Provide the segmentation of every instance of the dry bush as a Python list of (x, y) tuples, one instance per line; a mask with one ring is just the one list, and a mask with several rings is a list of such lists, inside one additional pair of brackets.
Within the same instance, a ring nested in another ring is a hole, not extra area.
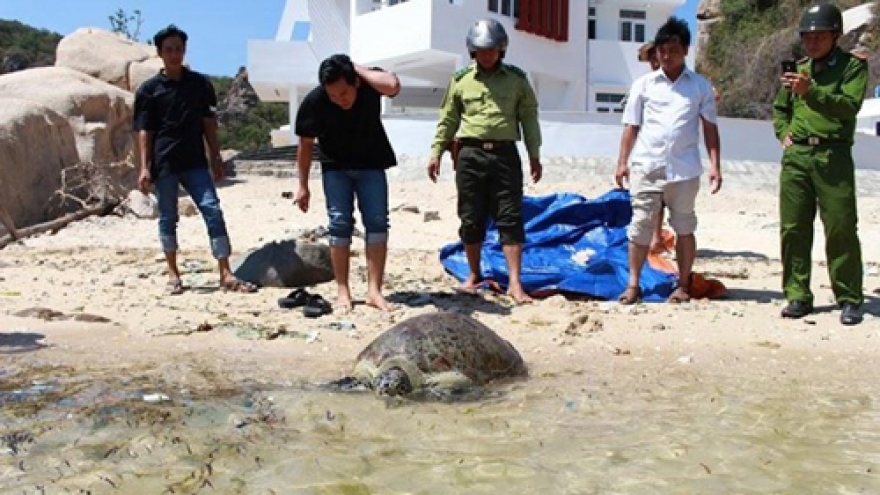
[[(782, 60), (801, 57), (797, 28), (802, 11), (813, 0), (782, 0), (765, 2), (760, 4), (734, 0), (723, 0), (722, 9), (735, 13), (734, 20), (724, 19), (713, 25), (707, 44), (701, 50), (697, 70), (711, 78), (722, 95), (719, 105), (719, 114), (726, 116), (765, 119), (770, 117), (772, 110), (772, 102), (778, 90), (779, 65)], [(841, 40), (841, 46), (845, 49), (852, 49), (860, 42), (868, 47), (870, 69), (868, 94), (872, 96), (874, 87), (880, 80), (880, 18), (880, 7), (874, 2), (874, 19), (869, 25)], [(867, 3), (862, 0), (841, 0), (835, 3), (843, 9)]]
[(50, 200), (50, 209), (54, 211), (65, 212), (81, 209), (91, 206), (114, 203), (119, 204), (127, 197), (128, 193), (136, 182), (138, 170), (130, 156), (126, 160), (118, 162), (98, 164), (90, 162), (82, 162), (61, 171), (61, 186)]

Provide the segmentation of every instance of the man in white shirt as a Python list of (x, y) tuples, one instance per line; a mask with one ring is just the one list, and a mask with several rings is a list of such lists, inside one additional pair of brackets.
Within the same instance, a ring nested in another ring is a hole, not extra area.
[(694, 206), (703, 170), (698, 145), (701, 124), (710, 163), (708, 178), (713, 195), (720, 189), (722, 181), (720, 166), (720, 141), (716, 120), (715, 100), (711, 83), (704, 77), (687, 68), (684, 64), (691, 38), (687, 22), (671, 16), (658, 31), (654, 41), (660, 69), (645, 75), (635, 81), (630, 90), (630, 97), (623, 114), (624, 131), (622, 135), (615, 179), (619, 187), (624, 187), (624, 181), (630, 181), (633, 215), (628, 231), (629, 243), (629, 278), (627, 287), (618, 300), (622, 304), (633, 304), (641, 300), (640, 273), (648, 254), (654, 224), (664, 205), (669, 209), (669, 222), (676, 234), (676, 257), (679, 273), (678, 286), (667, 301), (675, 303), (689, 302), (691, 273), (696, 253), (695, 231), (697, 223)]

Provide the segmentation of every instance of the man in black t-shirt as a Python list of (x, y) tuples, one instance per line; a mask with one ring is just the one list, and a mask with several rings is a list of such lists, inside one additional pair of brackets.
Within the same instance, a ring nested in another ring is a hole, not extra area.
[(324, 60), (319, 67), (319, 85), (304, 98), (298, 110), (295, 123), (295, 132), (299, 137), (297, 161), (299, 178), (299, 187), (294, 202), (304, 212), (308, 211), (310, 201), (309, 176), (315, 139), (319, 140), (322, 156), (322, 181), (329, 221), (331, 259), (337, 286), (337, 311), (346, 312), (353, 306), (349, 282), (350, 245), (354, 226), (353, 210), (355, 197), (364, 224), (368, 275), (368, 292), (365, 304), (387, 311), (393, 309), (381, 294), (387, 250), (388, 222), (388, 188), (385, 169), (396, 165), (396, 157), (381, 121), (381, 96), (393, 97), (399, 92), (400, 84), (396, 75), (374, 68), (367, 68), (353, 63), (347, 55), (337, 54)]
[[(184, 289), (177, 264), (178, 191), (181, 184), (199, 209), (207, 227), (213, 256), (218, 260), (221, 289), (239, 292), (255, 292), (256, 286), (237, 279), (232, 273), (229, 262), (231, 247), (214, 182), (222, 178), (224, 170), (217, 139), (216, 107), (217, 101), (214, 88), (206, 77), (185, 67), (183, 63), (188, 35), (173, 24), (157, 32), (153, 40), (164, 67), (159, 73), (141, 85), (136, 92), (133, 128), (138, 132), (141, 169), (138, 181), (138, 188), (146, 194), (154, 186), (159, 208), (159, 238), (168, 265), (169, 279), (166, 288), (167, 294), (181, 294)], [(207, 142), (210, 170), (205, 148)]]

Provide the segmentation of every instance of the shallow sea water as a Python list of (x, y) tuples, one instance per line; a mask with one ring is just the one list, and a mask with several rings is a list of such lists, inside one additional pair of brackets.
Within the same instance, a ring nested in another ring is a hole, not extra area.
[(617, 374), (604, 381), (587, 375), (540, 377), (500, 386), (485, 399), (468, 402), (381, 400), (367, 393), (337, 393), (310, 387), (295, 388), (264, 387), (228, 391), (212, 396), (166, 391), (169, 401), (145, 402), (142, 397), (160, 388), (146, 377), (112, 381), (106, 376), (68, 376), (62, 380), (12, 374), (5, 376), (0, 392), (0, 492), (5, 493), (141, 493), (346, 494), (660, 494), (728, 493), (833, 494), (880, 493), (880, 411), (877, 388), (868, 384), (817, 385), (794, 380), (708, 376), (685, 370), (653, 375)]

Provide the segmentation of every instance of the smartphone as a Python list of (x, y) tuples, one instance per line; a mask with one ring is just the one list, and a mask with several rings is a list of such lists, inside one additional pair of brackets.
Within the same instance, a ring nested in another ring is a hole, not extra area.
[(785, 60), (781, 62), (782, 73), (796, 73), (797, 69), (796, 62), (792, 60)]

